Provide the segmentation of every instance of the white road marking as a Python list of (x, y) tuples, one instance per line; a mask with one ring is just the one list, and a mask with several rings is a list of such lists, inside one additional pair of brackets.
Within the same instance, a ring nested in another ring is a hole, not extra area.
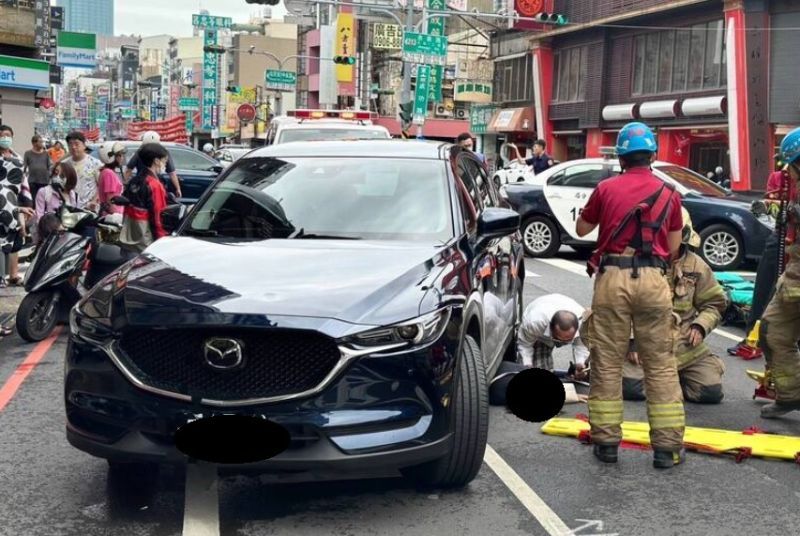
[(542, 277), (542, 276), (538, 274), (531, 271), (526, 270), (526, 276), (529, 277)]
[(579, 264), (565, 259), (553, 258), (546, 259), (542, 258), (537, 258), (536, 261), (551, 265), (552, 266), (563, 269), (582, 276), (589, 277), (586, 271), (585, 265)]
[(217, 467), (214, 465), (203, 463), (189, 463), (186, 469), (185, 501), (184, 512), (183, 536), (220, 536)]
[(737, 342), (741, 341), (744, 337), (718, 328), (711, 332), (712, 335), (718, 335), (729, 339)]
[(566, 536), (573, 532), (558, 516), (528, 485), (497, 453), (491, 446), (487, 444), (484, 459), (487, 464), (537, 521), (551, 536)]

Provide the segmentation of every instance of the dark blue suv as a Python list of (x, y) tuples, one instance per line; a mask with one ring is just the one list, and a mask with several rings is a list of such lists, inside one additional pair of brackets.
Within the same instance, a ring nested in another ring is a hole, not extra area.
[[(192, 204), (196, 202), (224, 169), (220, 162), (189, 146), (173, 143), (165, 142), (161, 143), (169, 152), (175, 166), (181, 184), (182, 194), (180, 201), (185, 204)], [(120, 141), (126, 148), (127, 152), (126, 156), (129, 160), (141, 145), (140, 141)], [(162, 176), (162, 180), (169, 191), (174, 191), (167, 176)], [(92, 154), (96, 155), (99, 145), (91, 143)]]
[(488, 435), (488, 382), (504, 358), (515, 354), (515, 332), (521, 318), (524, 269), (518, 213), (505, 207), (487, 173), (471, 153), (463, 152), (451, 163), (448, 144), (390, 140), (288, 143), (253, 151), (233, 164), (183, 218), (181, 206), (171, 207), (162, 220), (176, 231), (100, 282), (72, 311), (65, 372), (66, 437), (74, 447), (110, 461), (112, 468), (133, 463), (146, 468), (188, 461), (174, 440), (177, 429), (195, 420), (230, 415), (264, 418), (289, 432), (289, 447), (269, 460), (220, 467), (232, 472), (338, 472), (398, 469), (430, 485), (446, 487), (467, 485), (479, 471)]

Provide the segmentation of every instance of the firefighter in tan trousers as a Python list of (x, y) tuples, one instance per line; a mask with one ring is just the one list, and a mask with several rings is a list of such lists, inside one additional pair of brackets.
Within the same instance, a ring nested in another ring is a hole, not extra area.
[(786, 135), (782, 142), (780, 150), (781, 161), (788, 165), (789, 190), (792, 194), (788, 204), (788, 226), (787, 237), (795, 242), (787, 246), (786, 252), (788, 256), (784, 273), (777, 282), (775, 292), (762, 318), (760, 338), (776, 394), (776, 401), (761, 407), (761, 418), (776, 418), (796, 410), (800, 410), (800, 351), (798, 351), (798, 337), (800, 337), (800, 239), (800, 201), (797, 194), (800, 177), (800, 127)]
[(680, 247), (683, 226), (680, 197), (673, 187), (654, 176), (650, 167), (657, 151), (656, 141), (650, 128), (641, 123), (628, 123), (619, 133), (616, 149), (623, 172), (620, 176), (602, 181), (594, 191), (577, 221), (576, 228), (578, 236), (585, 236), (599, 226), (598, 247), (587, 265), (590, 276), (598, 271), (594, 286), (592, 313), (587, 322), (587, 336), (592, 366), (588, 407), (594, 456), (606, 463), (616, 463), (622, 435), (621, 426), (623, 420), (622, 371), (628, 350), (631, 325), (639, 345), (639, 354), (644, 370), (651, 444), (654, 452), (653, 465), (657, 468), (670, 468), (684, 460), (683, 439), (685, 420), (682, 396), (673, 349), (673, 333), (672, 296), (666, 274), (671, 259), (676, 258)]
[[(674, 262), (668, 275), (673, 294), (673, 312), (680, 317), (679, 332), (675, 338), (675, 354), (684, 400), (697, 403), (716, 404), (723, 400), (722, 377), (725, 369), (723, 361), (711, 352), (704, 340), (720, 323), (728, 304), (724, 290), (717, 281), (710, 267), (690, 249), (700, 247), (700, 238), (694, 230), (687, 210), (683, 207), (683, 242), (679, 259)], [(623, 399), (628, 400), (644, 400), (643, 371), (639, 362), (634, 339), (623, 368)]]

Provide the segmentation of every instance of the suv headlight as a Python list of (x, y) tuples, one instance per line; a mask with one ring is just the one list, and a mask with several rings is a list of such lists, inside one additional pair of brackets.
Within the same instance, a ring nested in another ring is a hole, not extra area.
[(77, 305), (71, 309), (69, 319), (70, 331), (72, 336), (80, 339), (100, 345), (107, 343), (113, 336), (113, 331), (110, 327), (95, 319), (90, 318), (81, 312)]
[(371, 347), (397, 346), (395, 351), (407, 351), (412, 348), (425, 346), (440, 338), (450, 318), (450, 306), (443, 309), (400, 323), (363, 332), (348, 338), (348, 342), (354, 346), (363, 349)]

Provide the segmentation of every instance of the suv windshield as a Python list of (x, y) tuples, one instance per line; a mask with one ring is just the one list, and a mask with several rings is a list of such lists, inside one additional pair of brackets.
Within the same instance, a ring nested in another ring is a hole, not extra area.
[(728, 193), (725, 189), (710, 181), (704, 177), (688, 169), (678, 166), (673, 165), (671, 166), (659, 166), (655, 169), (665, 174), (684, 187), (701, 195), (709, 197), (727, 197)]
[(299, 141), (319, 141), (334, 140), (357, 139), (388, 139), (386, 131), (379, 129), (374, 130), (364, 129), (355, 129), (343, 127), (344, 128), (318, 128), (286, 129), (281, 132), (277, 143), (285, 143)]
[(433, 160), (358, 158), (327, 158), (245, 158), (235, 163), (225, 178), (195, 210), (184, 228), (184, 234), (198, 236), (256, 240), (271, 239), (338, 238), (351, 239), (447, 241), (454, 236), (449, 191), (444, 162)]

